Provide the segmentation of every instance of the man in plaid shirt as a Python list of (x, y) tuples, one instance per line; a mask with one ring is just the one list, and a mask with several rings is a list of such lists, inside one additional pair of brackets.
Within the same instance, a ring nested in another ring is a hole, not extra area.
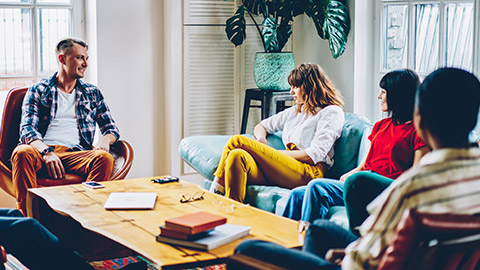
[[(47, 174), (52, 179), (61, 179), (65, 177), (65, 172), (85, 176), (87, 181), (98, 181), (109, 180), (113, 167), (113, 158), (109, 153), (110, 145), (116, 142), (119, 137), (119, 132), (101, 93), (97, 87), (81, 80), (88, 66), (88, 45), (83, 41), (71, 38), (67, 38), (60, 41), (57, 45), (56, 50), (59, 63), (59, 70), (48, 79), (44, 79), (39, 83), (33, 85), (27, 92), (23, 101), (20, 131), (20, 145), (15, 148), (12, 155), (12, 175), (17, 203), (17, 208), (25, 213), (26, 207), (26, 189), (37, 187), (37, 172)], [(97, 143), (93, 145), (95, 131), (97, 123), (101, 131), (102, 135)]]

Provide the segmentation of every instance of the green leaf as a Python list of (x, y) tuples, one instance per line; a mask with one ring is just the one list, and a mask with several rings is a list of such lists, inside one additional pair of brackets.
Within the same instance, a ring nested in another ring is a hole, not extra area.
[(327, 19), (324, 24), (323, 29), (326, 34), (328, 38), (330, 49), (334, 58), (337, 58), (344, 53), (345, 49), (346, 49), (347, 39), (350, 29), (350, 20), (349, 16), (348, 9), (342, 2), (338, 1), (331, 1), (327, 7), (325, 16)]
[(278, 12), (281, 7), (282, 3), (281, 4), (282, 0), (266, 0), (267, 12), (268, 16), (276, 18), (278, 18), (277, 12)]
[(267, 9), (266, 5), (265, 0), (242, 0), (242, 5), (251, 13), (255, 15), (263, 15), (264, 18), (267, 18)]
[(262, 34), (264, 41), (265, 47), (265, 51), (268, 52), (278, 52), (282, 49), (280, 48), (279, 47), (279, 43), (277, 37), (277, 25), (274, 17), (269, 17), (263, 21), (262, 26), (263, 26), (262, 30)]
[[(314, 22), (318, 35), (323, 39), (328, 39), (330, 49), (334, 58), (337, 58), (344, 53), (346, 46), (348, 34), (350, 30), (350, 20), (347, 6), (343, 2), (343, 0), (241, 0), (242, 5), (237, 10), (233, 16), (227, 20), (225, 29), (228, 39), (236, 46), (241, 45), (246, 37), (246, 31), (245, 12), (251, 17), (264, 44), (265, 52), (280, 52), (283, 48), (292, 34), (292, 26), (293, 18), (301, 14), (307, 14)], [(253, 15), (263, 15), (264, 19), (262, 26), (258, 25)]]
[(227, 35), (227, 38), (236, 46), (234, 47), (241, 45), (245, 39), (246, 37), (246, 33), (245, 12), (245, 8), (244, 6), (240, 6), (237, 10), (234, 15), (227, 20), (226, 23), (225, 31)]
[(280, 17), (287, 19), (291, 21), (294, 17), (304, 13), (308, 9), (310, 2), (311, 1), (305, 0), (285, 0), (283, 4), (283, 5), (280, 6), (279, 11), (278, 13)]
[(336, 59), (345, 52), (348, 34), (350, 30), (350, 19), (347, 7), (339, 0), (317, 0), (312, 3), (310, 7), (305, 13), (312, 18), (316, 27), (318, 35), (323, 39), (328, 39), (329, 45), (332, 55)]
[(280, 52), (288, 41), (288, 40), (292, 34), (292, 27), (287, 20), (283, 21), (282, 19), (282, 21), (278, 28), (277, 29), (277, 39), (279, 44), (278, 47), (278, 51)]
[(277, 29), (277, 39), (279, 44), (278, 47), (278, 51), (281, 51), (285, 45), (292, 34), (292, 27), (291, 23), (293, 22), (293, 17), (294, 17), (300, 14), (303, 14), (308, 7), (309, 1), (307, 0), (283, 0), (282, 6), (280, 4), (279, 10), (277, 14), (281, 19), (281, 21)]

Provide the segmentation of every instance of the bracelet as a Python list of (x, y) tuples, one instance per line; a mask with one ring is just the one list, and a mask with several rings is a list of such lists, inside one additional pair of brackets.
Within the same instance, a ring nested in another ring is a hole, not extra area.
[(42, 157), (49, 153), (54, 151), (54, 148), (50, 146), (46, 148), (41, 152)]

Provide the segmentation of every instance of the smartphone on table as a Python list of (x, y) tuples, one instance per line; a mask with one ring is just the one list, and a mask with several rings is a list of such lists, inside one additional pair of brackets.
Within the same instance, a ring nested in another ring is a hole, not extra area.
[(155, 183), (164, 184), (164, 183), (177, 182), (179, 181), (179, 178), (174, 176), (165, 176), (167, 177), (156, 178), (151, 180)]
[(97, 189), (106, 187), (104, 185), (94, 181), (90, 181), (88, 182), (82, 182), (82, 185), (90, 189)]

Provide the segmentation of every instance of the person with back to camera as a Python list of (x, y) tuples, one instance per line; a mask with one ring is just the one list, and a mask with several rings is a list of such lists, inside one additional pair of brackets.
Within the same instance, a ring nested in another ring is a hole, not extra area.
[[(368, 206), (369, 217), (360, 226), (360, 237), (330, 221), (319, 219), (309, 226), (302, 251), (287, 248), (268, 242), (257, 240), (247, 240), (238, 246), (236, 252), (257, 258), (290, 269), (377, 269), (387, 249), (393, 242), (398, 225), (406, 210), (413, 209), (421, 213), (456, 214), (478, 216), (480, 212), (480, 151), (478, 145), (472, 146), (469, 141), (469, 134), (476, 126), (480, 103), (480, 81), (472, 74), (464, 70), (453, 68), (441, 68), (427, 76), (417, 91), (414, 116), (413, 120), (418, 136), (433, 150), (420, 159), (419, 166), (414, 166), (401, 175), (372, 202)], [(450, 104), (452, 100), (452, 90), (456, 96), (461, 97), (462, 102), (450, 110), (445, 110), (445, 104)], [(325, 255), (340, 254), (340, 249), (335, 254), (327, 250), (345, 248), (344, 253), (345, 257), (335, 262), (328, 261), (335, 258)]]
[[(0, 209), (0, 244), (5, 248), (6, 252), (13, 255), (24, 265), (32, 270), (61, 270), (65, 269), (74, 270), (94, 270), (95, 268), (88, 263), (83, 257), (76, 252), (72, 250), (35, 219), (26, 217), (17, 209)], [(147, 270), (147, 262), (140, 260), (137, 262), (128, 264), (124, 267), (117, 269), (128, 270)]]
[[(359, 195), (369, 202), (403, 172), (412, 166), (417, 164), (422, 156), (429, 151), (428, 147), (423, 143), (417, 134), (412, 121), (414, 108), (415, 92), (420, 82), (419, 78), (414, 71), (407, 69), (402, 69), (389, 72), (378, 82), (381, 89), (379, 97), (382, 112), (389, 113), (391, 116), (376, 122), (368, 138), (371, 143), (367, 152), (359, 166), (341, 176), (340, 181), (332, 179), (314, 179), (305, 186), (295, 188), (290, 195), (283, 216), (298, 220), (310, 222), (316, 219), (325, 218), (331, 206), (344, 206), (344, 189), (346, 189), (344, 182), (347, 178), (354, 178), (368, 179), (376, 185), (366, 184), (362, 187), (362, 191)], [(349, 205), (347, 202), (347, 212)], [(353, 203), (355, 207), (359, 207)]]
[[(311, 179), (323, 177), (324, 173), (333, 163), (334, 143), (340, 136), (344, 120), (343, 103), (341, 95), (318, 64), (301, 64), (289, 74), (288, 79), (294, 99), (295, 105), (279, 113), (261, 121), (254, 129), (255, 140), (241, 135), (233, 135), (225, 145), (210, 191), (224, 194), (230, 198), (243, 202), (245, 196), (247, 184), (274, 185), (282, 187), (291, 188), (307, 184)], [(287, 150), (279, 151), (267, 145), (266, 135), (279, 130), (283, 130), (282, 139)]]
[[(28, 89), (23, 100), (20, 130), (20, 143), (13, 151), (11, 160), (12, 164), (12, 179), (17, 202), (17, 208), (26, 213), (26, 199), (27, 189), (37, 187), (37, 173), (46, 174), (51, 178), (58, 179), (64, 178), (65, 172), (69, 172), (85, 176), (87, 181), (98, 181), (109, 180), (113, 169), (113, 156), (109, 153), (110, 145), (118, 140), (119, 132), (101, 92), (97, 87), (81, 80), (88, 66), (88, 46), (84, 41), (72, 38), (67, 38), (60, 41), (56, 47), (57, 58), (60, 69), (47, 79), (43, 79)], [(93, 141), (97, 123), (102, 135), (94, 146)]]

